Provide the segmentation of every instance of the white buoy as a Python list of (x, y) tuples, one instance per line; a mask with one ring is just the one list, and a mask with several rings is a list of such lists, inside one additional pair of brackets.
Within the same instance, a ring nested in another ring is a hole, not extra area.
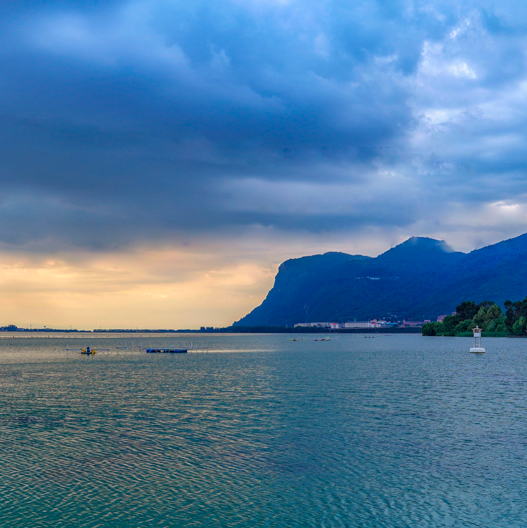
[(474, 347), (469, 349), (471, 353), (484, 353), (486, 352), (485, 348), (481, 348), (481, 333), (482, 331), (478, 326), (473, 329), (474, 339)]

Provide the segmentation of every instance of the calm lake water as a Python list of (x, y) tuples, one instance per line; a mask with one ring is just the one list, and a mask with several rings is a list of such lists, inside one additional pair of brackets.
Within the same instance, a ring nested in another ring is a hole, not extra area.
[[(182, 355), (156, 355), (115, 349), (125, 340), (111, 339), (69, 340), (68, 344), (108, 347), (112, 349), (90, 358), (65, 349), (66, 339), (4, 339), (0, 341), (0, 526), (5, 527), (406, 527), (526, 527), (527, 518), (527, 339), (485, 339), (486, 355), (468, 354), (471, 338), (426, 338), (416, 335), (379, 336), (343, 335), (331, 342), (291, 341), (287, 335), (199, 337), (212, 351)], [(142, 339), (144, 345), (187, 343), (193, 338), (183, 337)]]

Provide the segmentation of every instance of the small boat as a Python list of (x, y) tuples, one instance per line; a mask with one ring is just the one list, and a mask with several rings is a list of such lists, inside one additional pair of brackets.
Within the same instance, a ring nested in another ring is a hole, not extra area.
[(94, 349), (89, 348), (91, 347), (87, 347), (82, 349), (81, 354), (90, 355), (94, 355), (96, 354), (96, 350)]

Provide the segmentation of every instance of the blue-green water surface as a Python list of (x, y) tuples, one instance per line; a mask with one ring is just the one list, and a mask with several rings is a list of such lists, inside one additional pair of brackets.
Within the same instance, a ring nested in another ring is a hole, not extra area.
[[(199, 337), (210, 351), (175, 355), (116, 350), (119, 339), (90, 339), (87, 344), (112, 348), (90, 358), (65, 349), (64, 339), (2, 339), (0, 345), (0, 527), (391, 527), (526, 527), (527, 519), (527, 339), (488, 339), (483, 343), (489, 351), (483, 355), (469, 354), (470, 338), (426, 338), (416, 335), (376, 336), (342, 335), (334, 341), (316, 342), (308, 338), (295, 342), (285, 335)], [(168, 339), (149, 338), (143, 344), (159, 346)], [(172, 346), (191, 339), (182, 337), (169, 339)]]

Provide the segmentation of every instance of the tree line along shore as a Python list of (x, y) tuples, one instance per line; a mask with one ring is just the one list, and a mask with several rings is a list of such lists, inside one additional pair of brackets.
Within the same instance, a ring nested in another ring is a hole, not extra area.
[(505, 313), (503, 313), (502, 308), (493, 301), (485, 301), (478, 303), (471, 301), (465, 301), (458, 305), (454, 314), (445, 317), (443, 321), (426, 323), (422, 328), (422, 336), (460, 336), (465, 337), (474, 335), (471, 330), (477, 326), (483, 330), (483, 335), (487, 337), (503, 337), (508, 335), (527, 336), (527, 296), (524, 300), (515, 302), (508, 300), (504, 302)]

